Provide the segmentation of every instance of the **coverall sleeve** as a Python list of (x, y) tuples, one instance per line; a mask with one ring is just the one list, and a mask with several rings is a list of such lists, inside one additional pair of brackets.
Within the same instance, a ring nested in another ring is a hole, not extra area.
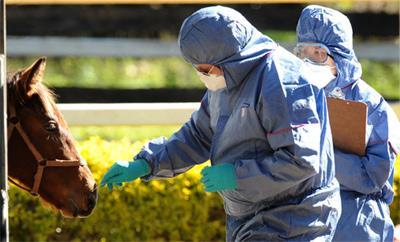
[(351, 190), (359, 192), (364, 194), (368, 194), (380, 191), (389, 177), (393, 170), (394, 164), (396, 157), (396, 149), (395, 147), (397, 140), (390, 140), (390, 134), (396, 133), (396, 127), (398, 123), (395, 117), (391, 117), (390, 113), (387, 112), (384, 107), (386, 104), (381, 103), (368, 117), (368, 123), (369, 129), (372, 129), (366, 150), (366, 155), (361, 157), (357, 155), (343, 152), (335, 148), (336, 176), (342, 186)]
[[(270, 199), (278, 194), (282, 193), (286, 190), (299, 184), (318, 173), (320, 168), (320, 153), (321, 139), (325, 139), (326, 129), (326, 111), (325, 98), (321, 90), (315, 89), (321, 92), (318, 96), (314, 96), (314, 91), (312, 85), (303, 85), (305, 86), (289, 89), (286, 93), (279, 95), (273, 94), (268, 96), (264, 95), (266, 99), (262, 108), (261, 120), (266, 131), (266, 136), (272, 151), (267, 153), (260, 159), (248, 159), (235, 162), (236, 171), (238, 178), (238, 192), (254, 203), (266, 199)], [(330, 131), (328, 126), (329, 136)]]
[(141, 179), (146, 180), (150, 180), (158, 178), (169, 178), (185, 172), (197, 164), (203, 163), (209, 159), (209, 153), (212, 136), (212, 131), (210, 127), (210, 119), (208, 109), (208, 102), (207, 93), (203, 98), (199, 109), (193, 113), (189, 121), (184, 124), (179, 131), (173, 134), (171, 138), (168, 140), (163, 137), (153, 140), (146, 144), (135, 158), (136, 159), (142, 158), (147, 160), (151, 168), (151, 173)]

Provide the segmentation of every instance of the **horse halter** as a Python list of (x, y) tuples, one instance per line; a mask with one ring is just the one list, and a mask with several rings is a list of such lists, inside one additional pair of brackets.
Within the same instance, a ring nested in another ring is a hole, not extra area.
[(24, 130), (20, 123), (20, 120), (17, 118), (15, 108), (11, 106), (10, 110), (10, 116), (7, 120), (8, 122), (8, 126), (7, 130), (8, 134), (8, 142), (15, 128), (17, 130), (25, 143), (35, 158), (37, 162), (37, 168), (34, 176), (33, 187), (30, 189), (22, 186), (9, 178), (11, 182), (22, 189), (27, 191), (31, 193), (32, 195), (37, 196), (45, 168), (48, 167), (67, 167), (80, 166), (82, 165), (80, 161), (76, 159), (71, 159), (67, 160), (61, 159), (55, 159), (53, 160), (45, 159), (41, 154), (36, 148), (27, 134)]

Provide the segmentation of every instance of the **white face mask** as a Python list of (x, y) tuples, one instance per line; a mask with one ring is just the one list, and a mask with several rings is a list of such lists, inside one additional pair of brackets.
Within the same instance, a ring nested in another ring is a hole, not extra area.
[(196, 71), (200, 79), (205, 85), (207, 88), (208, 89), (212, 91), (216, 91), (222, 89), (226, 87), (226, 83), (225, 79), (223, 75), (207, 74), (201, 73), (203, 72)]
[(322, 65), (314, 64), (306, 61), (304, 62), (308, 69), (312, 74), (312, 78), (310, 81), (310, 83), (316, 86), (321, 89), (327, 86), (330, 82), (336, 78), (336, 76), (332, 74), (331, 68), (335, 68), (327, 65)]

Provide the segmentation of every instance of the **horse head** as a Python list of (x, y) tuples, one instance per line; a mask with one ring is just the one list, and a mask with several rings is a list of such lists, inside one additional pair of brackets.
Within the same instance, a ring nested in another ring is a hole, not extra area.
[(59, 211), (66, 217), (82, 217), (87, 216), (92, 212), (97, 200), (97, 186), (92, 174), (84, 160), (76, 149), (73, 138), (69, 133), (68, 127), (55, 103), (53, 94), (42, 83), (46, 62), (46, 58), (40, 58), (29, 67), (15, 73), (7, 80), (8, 146), (8, 179), (21, 188), (39, 196), (44, 202)]

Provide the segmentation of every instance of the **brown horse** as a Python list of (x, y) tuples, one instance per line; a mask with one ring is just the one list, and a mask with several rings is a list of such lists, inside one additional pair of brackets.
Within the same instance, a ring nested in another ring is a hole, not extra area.
[(11, 182), (34, 195), (38, 195), (43, 201), (59, 211), (66, 217), (77, 217), (88, 216), (95, 206), (97, 199), (97, 187), (92, 174), (87, 165), (76, 149), (73, 139), (69, 133), (67, 125), (56, 105), (52, 93), (41, 83), (44, 73), (46, 58), (40, 58), (31, 66), (14, 74), (7, 82), (7, 97), (8, 101), (7, 108), (8, 117), (7, 121), (8, 129), (8, 175)]

